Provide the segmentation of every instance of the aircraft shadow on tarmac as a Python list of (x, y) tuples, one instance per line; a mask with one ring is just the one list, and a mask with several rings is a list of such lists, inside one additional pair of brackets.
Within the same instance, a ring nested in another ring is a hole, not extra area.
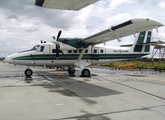
[[(43, 82), (43, 87), (49, 89), (49, 92), (55, 92), (60, 94), (63, 95), (71, 97), (83, 97), (81, 98), (90, 97), (97, 97), (113, 95), (122, 94), (122, 92), (116, 91), (111, 89), (96, 85), (89, 83), (85, 82), (88, 81), (86, 77), (83, 81), (73, 79), (73, 77), (69, 77), (66, 72), (66, 74), (56, 74), (44, 71), (44, 73), (40, 72), (37, 72), (37, 75), (40, 76), (44, 77), (44, 79), (48, 80), (52, 83), (48, 84), (44, 84)], [(46, 75), (47, 77), (44, 76)], [(86, 101), (85, 98), (84, 100)], [(88, 102), (90, 102), (89, 100)]]

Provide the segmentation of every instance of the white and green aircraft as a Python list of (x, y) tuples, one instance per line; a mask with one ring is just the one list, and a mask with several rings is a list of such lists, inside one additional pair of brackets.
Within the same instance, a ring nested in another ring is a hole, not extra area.
[[(90, 36), (85, 38), (60, 38), (61, 32), (63, 31), (59, 31), (57, 38), (53, 37), (55, 39), (50, 43), (42, 43), (35, 46), (32, 49), (16, 53), (13, 54), (6, 57), (4, 61), (13, 64), (23, 65), (30, 66), (40, 66), (53, 67), (68, 66), (68, 73), (72, 75), (75, 73), (75, 67), (77, 67), (81, 68), (82, 72), (80, 73), (85, 77), (90, 76), (90, 70), (86, 67), (92, 64), (103, 63), (112, 61), (123, 60), (133, 58), (138, 58), (142, 56), (146, 55), (150, 53), (150, 46), (152, 35), (152, 29), (156, 28), (157, 31), (159, 26), (160, 27), (164, 25), (152, 19), (139, 18), (135, 18), (137, 19), (132, 19), (117, 25), (111, 27), (103, 31)], [(131, 48), (119, 47), (106, 47), (108, 46), (98, 47), (94, 46), (94, 45), (107, 42), (116, 39), (120, 40), (120, 38), (126, 36), (130, 35), (132, 34), (134, 35), (136, 39), (134, 43)], [(26, 77), (30, 77), (33, 73), (33, 71), (28, 67), (29, 68), (25, 70), (25, 73)], [(136, 33), (140, 33), (136, 36), (135, 35)]]

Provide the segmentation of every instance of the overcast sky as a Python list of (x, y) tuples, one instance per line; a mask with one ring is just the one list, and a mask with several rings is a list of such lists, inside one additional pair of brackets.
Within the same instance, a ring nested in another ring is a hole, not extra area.
[[(79, 37), (84, 38), (101, 31), (108, 28), (112, 25), (121, 23), (126, 21), (132, 18), (139, 18), (143, 17), (147, 18), (148, 17), (156, 20), (164, 24), (165, 24), (165, 0), (102, 0), (79, 11), (73, 11), (49, 9), (45, 8), (38, 7), (34, 5), (35, 0), (0, 0), (0, 56), (6, 56), (12, 53), (24, 50), (32, 47), (37, 44), (42, 40), (49, 42), (52, 40), (52, 36), (56, 36), (59, 29), (61, 29), (62, 33), (61, 37)], [(154, 37), (161, 38), (165, 41), (165, 27), (159, 28), (159, 33), (154, 32)], [(107, 45), (112, 45), (112, 46), (130, 41), (129, 39), (127, 40), (123, 39), (121, 43), (118, 43), (116, 39), (114, 42), (108, 42)]]

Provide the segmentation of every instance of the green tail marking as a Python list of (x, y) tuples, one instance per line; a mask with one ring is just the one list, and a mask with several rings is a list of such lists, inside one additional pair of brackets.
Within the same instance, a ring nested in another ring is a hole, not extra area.
[(143, 43), (150, 43), (151, 41), (151, 31), (143, 31), (145, 32), (141, 32), (138, 37), (136, 44), (134, 48), (134, 52), (142, 52), (142, 51), (144, 47), (144, 52), (149, 52), (150, 50), (150, 45), (146, 45)]

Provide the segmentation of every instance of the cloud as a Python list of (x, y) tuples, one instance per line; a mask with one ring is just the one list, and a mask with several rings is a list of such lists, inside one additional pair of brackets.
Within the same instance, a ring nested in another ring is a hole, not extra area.
[(115, 9), (122, 4), (129, 4), (133, 2), (132, 0), (111, 0), (111, 1), (109, 6), (111, 10), (114, 10)]
[(159, 4), (160, 8), (163, 9), (165, 8), (165, 1), (161, 1)]
[[(0, 1), (1, 9), (3, 9), (3, 11), (5, 11), (6, 18), (10, 18), (19, 16), (20, 20), (21, 18), (25, 19), (29, 19), (29, 18), (33, 20), (33, 19), (37, 19), (43, 22), (43, 23), (48, 25), (52, 27), (61, 28), (65, 29), (69, 28), (76, 22), (75, 19), (74, 14), (75, 16), (75, 12), (69, 11), (54, 10), (52, 9), (41, 8), (34, 5), (34, 0), (16, 0), (18, 1), (11, 0), (7, 0), (4, 2), (5, 1)], [(13, 14), (14, 13), (16, 14)]]
[(18, 17), (14, 14), (12, 14), (8, 16), (4, 19), (18, 19)]
[(25, 30), (25, 32), (31, 32), (29, 33), (37, 31), (40, 29), (36, 27), (31, 26), (33, 27), (31, 27)]
[[(0, 43), (1, 41), (0, 48), (0, 56), (8, 55), (14, 52), (21, 51), (25, 49), (30, 48), (36, 44), (37, 44), (42, 40), (49, 42), (52, 40), (52, 36), (56, 36), (60, 28), (63, 31), (61, 37), (79, 37), (84, 38), (108, 28), (112, 25), (121, 23), (128, 20), (132, 18), (141, 17), (149, 17), (159, 21), (165, 24), (164, 20), (165, 16), (164, 14), (165, 8), (164, 1), (152, 0), (102, 0), (79, 11), (71, 11), (50, 9), (38, 7), (34, 5), (35, 0), (0, 0)], [(165, 31), (164, 27), (159, 29), (159, 33), (154, 32), (154, 36), (162, 38), (165, 38)], [(115, 42), (110, 42), (106, 44), (113, 46), (117, 44), (116, 40)], [(11, 48), (12, 45), (14, 49)]]

